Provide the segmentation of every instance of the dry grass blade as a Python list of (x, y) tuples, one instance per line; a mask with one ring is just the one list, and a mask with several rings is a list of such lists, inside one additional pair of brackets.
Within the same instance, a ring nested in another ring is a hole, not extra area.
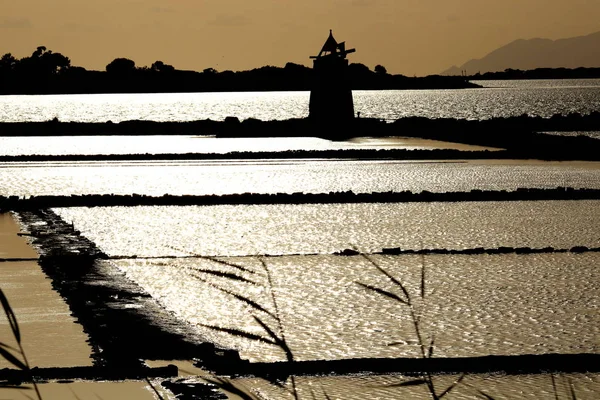
[(67, 386), (67, 387), (72, 394), (77, 400), (81, 400), (81, 399), (70, 386)]
[(452, 383), (448, 388), (441, 393), (438, 397), (441, 399), (450, 393), (465, 377), (465, 375), (466, 374), (462, 373), (457, 380)]
[(281, 348), (285, 352), (287, 361), (292, 362), (294, 361), (293, 354), (291, 350), (284, 339), (279, 337), (274, 331), (259, 318), (255, 316), (253, 316), (255, 320), (267, 333), (275, 342), (277, 346)]
[(234, 268), (239, 270), (245, 272), (252, 274), (255, 274), (256, 272), (240, 265), (234, 263), (221, 260), (213, 257), (207, 256), (197, 256), (200, 258), (208, 260), (216, 263)]
[(577, 397), (575, 391), (574, 386), (570, 379), (567, 380), (567, 381), (570, 391), (571, 399), (573, 400), (577, 400)]
[(366, 289), (373, 291), (379, 294), (392, 299), (400, 302), (404, 304), (408, 304), (408, 302), (397, 295), (388, 291), (370, 285), (364, 284), (360, 282), (354, 282), (357, 284), (361, 286)]
[(495, 398), (480, 390), (477, 392), (486, 399), (489, 400), (496, 400)]
[(28, 368), (25, 363), (24, 363), (7, 350), (1, 347), (0, 348), (0, 355), (13, 365), (22, 370), (28, 370)]
[(146, 382), (150, 387), (159, 400), (164, 400), (163, 396), (162, 396), (151, 382), (147, 376), (145, 379)]
[(394, 346), (398, 346), (413, 345), (418, 344), (417, 342), (413, 341), (399, 341), (395, 342), (392, 342), (385, 345), (390, 347)]
[(268, 338), (245, 331), (232, 328), (227, 328), (210, 325), (203, 324), (199, 324), (199, 325), (212, 330), (227, 333), (232, 335), (237, 336), (243, 337), (250, 340), (263, 342), (274, 345), (278, 345), (278, 343)]
[(256, 302), (242, 295), (236, 293), (227, 289), (221, 287), (205, 279), (198, 276), (191, 275), (196, 279), (214, 288), (215, 289), (227, 294), (245, 303), (255, 309), (265, 313), (271, 317), (276, 318), (276, 317), (273, 313), (262, 306)]
[(18, 352), (19, 350), (15, 348), (4, 343), (0, 342), (0, 348), (4, 348), (8, 350), (10, 350)]
[(428, 352), (428, 358), (432, 358), (433, 357), (435, 341), (435, 336), (432, 336), (429, 347)]
[(19, 327), (17, 321), (16, 317), (6, 297), (0, 288), (0, 302), (4, 310), (8, 320), (12, 331), (15, 338), (20, 345), (21, 342), (21, 335)]
[[(5, 312), (13, 333), (18, 345), (19, 349), (15, 349), (3, 343), (0, 347), (0, 355), (8, 361), (20, 369), (31, 374), (31, 370), (21, 342), (21, 334), (16, 317), (3, 291), (0, 288), (0, 302)], [(35, 380), (33, 380), (33, 387), (36, 393), (38, 400), (42, 398)], [(10, 351), (11, 350), (18, 352), (22, 356), (23, 361), (20, 360), (13, 355)]]
[(553, 391), (555, 396), (555, 400), (559, 400), (558, 392), (556, 383), (555, 379), (554, 374), (551, 374), (551, 380), (553, 388)]
[(282, 343), (282, 339), (266, 324), (258, 317), (257, 316), (253, 316), (254, 319), (265, 331), (274, 341), (278, 343)]
[[(291, 350), (284, 339), (279, 337), (274, 331), (259, 318), (255, 316), (253, 316), (255, 320), (269, 335), (276, 343), (276, 345), (282, 349), (285, 352), (287, 361), (292, 363), (294, 360), (293, 354)], [(295, 393), (295, 387), (294, 390)]]
[(235, 280), (248, 283), (253, 285), (257, 285), (259, 284), (255, 282), (241, 276), (237, 275), (233, 273), (218, 271), (207, 269), (194, 269), (195, 272), (199, 272), (208, 274), (216, 276), (223, 277), (228, 279)]
[(372, 258), (367, 255), (363, 253), (359, 254), (370, 263), (378, 270), (388, 278), (393, 283), (401, 289), (407, 300), (407, 303), (410, 303), (410, 296), (404, 285), (397, 279), (374, 261)]
[(255, 272), (244, 267), (236, 264), (220, 260), (214, 257), (209, 256), (205, 256), (192, 252), (173, 246), (168, 245), (167, 247), (180, 252), (199, 258), (208, 260), (216, 263), (234, 268), (248, 273), (255, 274)]

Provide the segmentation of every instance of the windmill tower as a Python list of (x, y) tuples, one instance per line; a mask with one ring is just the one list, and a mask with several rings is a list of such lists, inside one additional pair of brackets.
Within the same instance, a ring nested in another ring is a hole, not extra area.
[(338, 43), (334, 38), (331, 29), (329, 36), (318, 55), (309, 57), (313, 60), (313, 68), (314, 80), (310, 96), (309, 111), (309, 118), (320, 125), (330, 125), (344, 123), (350, 121), (354, 118), (354, 111), (352, 94), (347, 77), (348, 62), (346, 58), (347, 54), (354, 53), (355, 49), (345, 50), (345, 42)]

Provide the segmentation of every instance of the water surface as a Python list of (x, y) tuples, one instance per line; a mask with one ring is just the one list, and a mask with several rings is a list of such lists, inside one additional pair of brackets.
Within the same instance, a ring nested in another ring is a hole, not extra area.
[[(272, 327), (277, 327), (275, 320), (214, 287), (218, 286), (245, 296), (269, 309), (275, 310), (270, 294), (274, 292), (286, 336), (296, 358), (300, 360), (375, 357), (418, 357), (420, 352), (408, 310), (405, 306), (362, 288), (358, 282), (402, 293), (362, 257), (318, 256), (289, 256), (263, 259), (271, 275), (272, 288), (268, 283), (266, 272), (256, 258), (225, 258), (255, 272), (249, 275), (204, 259), (124, 260), (114, 261), (130, 278), (139, 284), (169, 310), (198, 329), (201, 334), (216, 343), (238, 349), (243, 357), (256, 361), (281, 360), (284, 356), (280, 349), (206, 328), (204, 325), (241, 329), (257, 334), (265, 334), (252, 317), (257, 315)], [(600, 302), (596, 266), (600, 260), (597, 252), (579, 255), (567, 254), (481, 256), (373, 256), (373, 261), (402, 280), (416, 302), (423, 332), (436, 338), (435, 354), (440, 357), (482, 356), (492, 354), (594, 353), (600, 351)], [(204, 269), (233, 272), (257, 283), (252, 285), (203, 273)], [(419, 298), (421, 265), (426, 267), (426, 295), (424, 301)]]
[(484, 190), (514, 190), (520, 187), (539, 188), (571, 187), (578, 188), (600, 188), (600, 163), (507, 161), (492, 160), (439, 162), (418, 161), (316, 160), (268, 160), (161, 162), (34, 162), (0, 163), (0, 195), (9, 196), (92, 194), (141, 194), (159, 196), (166, 194), (179, 195), (232, 194), (249, 192), (260, 193), (325, 193), (351, 190), (357, 193), (364, 193), (408, 190), (415, 192), (426, 190), (433, 192)]
[[(249, 92), (245, 93), (172, 93), (150, 94), (108, 94), (76, 95), (0, 96), (0, 121), (46, 121), (57, 117), (60, 121), (117, 122), (128, 120), (185, 121), (206, 119), (223, 120), (230, 115), (242, 119), (281, 120), (308, 116), (309, 92)], [(487, 119), (494, 117), (518, 116), (524, 114), (547, 117), (557, 114), (576, 112), (585, 114), (600, 110), (600, 80), (571, 80), (561, 81), (477, 81), (491, 87), (479, 89), (353, 91), (355, 112), (360, 112), (361, 116), (393, 120), (403, 117), (414, 116), (434, 118)]]
[(462, 144), (404, 137), (387, 137), (381, 138), (363, 137), (355, 138), (345, 141), (334, 141), (313, 137), (220, 138), (209, 136), (163, 136), (159, 135), (153, 136), (136, 135), (136, 136), (57, 136), (19, 137), (0, 137), (0, 155), (14, 156), (19, 155), (74, 155), (147, 154), (184, 154), (188, 153), (211, 154), (222, 154), (234, 152), (277, 152), (292, 151), (368, 149), (374, 150), (385, 149), (397, 149), (414, 150), (435, 149), (484, 150), (486, 147), (464, 145)]
[(407, 249), (438, 248), (446, 249), (495, 248), (503, 246), (543, 248), (549, 246), (568, 249), (574, 246), (600, 247), (600, 200), (580, 201), (536, 201), (492, 202), (356, 204), (252, 205), (125, 207), (59, 208), (54, 210), (110, 255), (157, 257), (170, 255), (185, 256), (192, 254), (207, 256), (228, 256), (306, 254), (328, 254), (355, 246), (366, 252), (380, 251), (384, 248), (399, 247)]

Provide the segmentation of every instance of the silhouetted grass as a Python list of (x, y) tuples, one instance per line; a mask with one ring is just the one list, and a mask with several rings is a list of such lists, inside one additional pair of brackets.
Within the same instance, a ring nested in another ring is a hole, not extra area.
[[(0, 288), (0, 302), (8, 320), (12, 333), (17, 343), (18, 348), (15, 348), (6, 344), (7, 343), (0, 342), (0, 355), (14, 366), (21, 370), (26, 372), (28, 377), (31, 379), (37, 398), (40, 400), (42, 399), (39, 389), (31, 372), (30, 366), (22, 345), (22, 339), (20, 330), (16, 316), (5, 295)], [(0, 388), (7, 389), (20, 389), (28, 390), (29, 388), (20, 384), (15, 384), (8, 382), (0, 382)]]
[[(412, 324), (414, 328), (417, 341), (420, 351), (420, 357), (424, 359), (430, 359), (434, 357), (435, 337), (432, 335), (426, 338), (422, 330), (420, 316), (417, 314), (414, 301), (405, 285), (400, 280), (393, 276), (368, 255), (359, 251), (361, 257), (363, 257), (392, 283), (392, 290), (388, 290), (359, 282), (356, 283), (367, 290), (396, 302), (408, 308)], [(437, 388), (433, 378), (430, 372), (426, 372), (417, 378), (395, 384), (387, 385), (384, 387), (398, 387), (419, 386), (423, 385), (427, 387), (428, 392), (433, 400), (440, 400), (453, 391), (458, 384), (464, 379), (465, 373), (461, 374), (453, 383), (440, 392)], [(420, 296), (424, 301), (426, 293), (425, 287), (425, 264), (421, 261), (420, 288)], [(393, 289), (399, 290), (400, 293), (393, 293)], [(390, 346), (397, 345), (397, 343), (391, 343)]]
[[(280, 349), (285, 356), (287, 363), (294, 363), (294, 355), (287, 341), (278, 303), (274, 288), (271, 272), (263, 257), (258, 257), (267, 279), (265, 287), (269, 293), (272, 310), (243, 295), (218, 285), (194, 273), (193, 277), (219, 291), (235, 298), (250, 307), (253, 311), (252, 317), (261, 328), (264, 334), (256, 334), (235, 328), (201, 324), (200, 325), (211, 330), (221, 332), (240, 337), (256, 342), (266, 343)], [(216, 271), (205, 269), (195, 269), (194, 271), (254, 285), (259, 284), (234, 273)], [(230, 391), (235, 386), (230, 380), (216, 379), (207, 379), (208, 383), (212, 383), (224, 390)], [(242, 266), (209, 257), (200, 257), (223, 265), (231, 267), (241, 271), (255, 273)], [(287, 378), (291, 381), (291, 389), (289, 393), (297, 400), (299, 399), (295, 377), (292, 375)], [(277, 378), (269, 379), (270, 383), (287, 390), (285, 386), (279, 382)], [(270, 318), (275, 325), (274, 328), (264, 316), (259, 316), (254, 313), (263, 314)], [(252, 399), (254, 397), (242, 397)]]
[[(391, 300), (395, 301), (408, 308), (420, 350), (420, 356), (424, 359), (433, 359), (435, 338), (432, 334), (427, 345), (420, 324), (421, 320), (415, 310), (415, 305), (405, 285), (397, 278), (393, 276), (373, 260), (369, 255), (359, 252), (361, 256), (377, 269), (381, 273), (388, 278), (395, 288), (401, 292), (400, 295), (389, 290), (357, 282), (356, 283), (366, 289)], [(384, 387), (404, 387), (425, 385), (432, 399), (437, 400), (443, 399), (447, 395), (454, 390), (456, 386), (462, 382), (466, 375), (464, 372), (450, 385), (440, 392), (437, 391), (432, 375), (428, 372), (417, 378), (395, 384), (387, 385)], [(426, 270), (423, 255), (421, 255), (420, 296), (424, 301), (426, 293), (425, 284)], [(570, 400), (577, 400), (577, 398), (574, 387), (570, 379), (567, 379), (565, 384), (567, 393)], [(559, 393), (554, 374), (550, 374), (552, 383), (555, 400), (560, 400)], [(479, 395), (488, 400), (495, 400), (496, 398), (489, 394), (481, 390), (475, 388)], [(405, 342), (389, 343), (391, 347)]]

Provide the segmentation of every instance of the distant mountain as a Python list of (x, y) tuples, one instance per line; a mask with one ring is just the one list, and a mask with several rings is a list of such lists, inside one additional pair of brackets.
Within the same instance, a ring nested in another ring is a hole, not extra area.
[(527, 40), (519, 39), (497, 49), (480, 59), (473, 59), (459, 67), (454, 66), (441, 73), (441, 75), (461, 75), (461, 71), (465, 71), (469, 75), (479, 73), (502, 71), (506, 69), (532, 70), (538, 68), (557, 68), (600, 67), (600, 31), (589, 35), (558, 40), (542, 39), (538, 38)]

